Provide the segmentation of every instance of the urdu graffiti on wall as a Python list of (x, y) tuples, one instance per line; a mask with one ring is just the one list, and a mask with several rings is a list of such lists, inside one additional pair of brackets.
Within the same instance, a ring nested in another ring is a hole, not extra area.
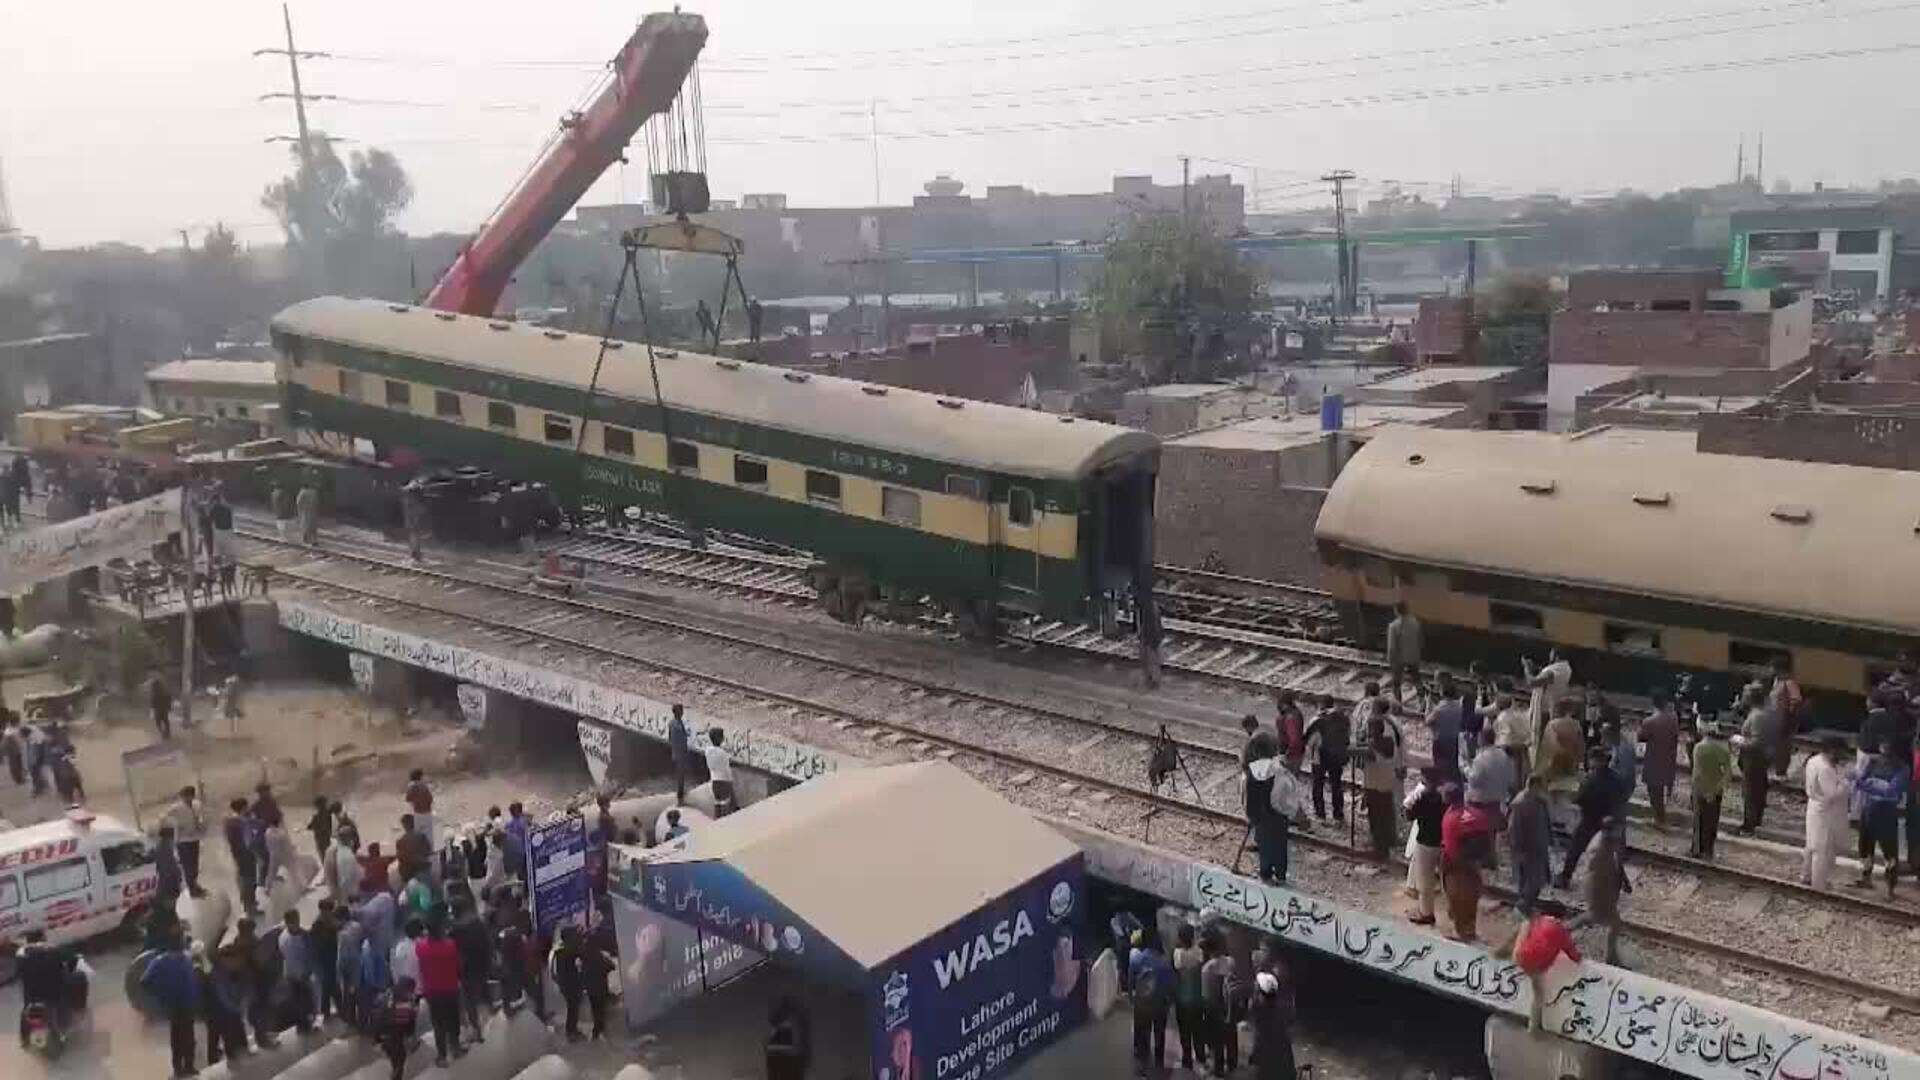
[(30, 530), (14, 532), (0, 542), (0, 593), (15, 594), (71, 572), (102, 564), (116, 557), (147, 558), (153, 545), (162, 543), (181, 528), (181, 493), (175, 488), (152, 496), (65, 521)]
[[(1703, 1080), (1884, 1080), (1920, 1076), (1920, 1057), (1796, 1019), (1611, 966), (1590, 962), (1555, 969), (1542, 1019), (1549, 1031)], [(1213, 867), (1199, 866), (1193, 871), (1192, 905), (1216, 910), (1225, 918), (1312, 949), (1517, 1017), (1526, 1016), (1531, 984), (1514, 964), (1491, 956), (1484, 947), (1456, 942), (1395, 919), (1382, 918), (1287, 888), (1271, 886)]]
[[(372, 656), (382, 657), (446, 675), (460, 681), (588, 718), (665, 743), (671, 714), (670, 705), (638, 694), (606, 687), (577, 677), (375, 625), (294, 600), (278, 601), (279, 622), (285, 629)], [(840, 759), (824, 751), (726, 721), (722, 722), (731, 759), (738, 765), (791, 780), (802, 781), (839, 769)], [(723, 719), (689, 709), (685, 716), (692, 730), (702, 731)]]

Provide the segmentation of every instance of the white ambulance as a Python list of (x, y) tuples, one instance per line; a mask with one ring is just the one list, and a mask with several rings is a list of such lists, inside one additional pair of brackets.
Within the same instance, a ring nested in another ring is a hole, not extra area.
[(137, 922), (159, 891), (151, 845), (141, 833), (115, 819), (76, 808), (57, 820), (0, 833), (0, 951), (10, 955), (29, 930), (43, 929), (50, 943), (67, 945)]

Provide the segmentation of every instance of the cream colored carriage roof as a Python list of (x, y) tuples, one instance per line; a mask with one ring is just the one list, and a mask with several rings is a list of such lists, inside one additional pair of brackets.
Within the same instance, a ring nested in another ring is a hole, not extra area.
[(1538, 433), (1398, 428), (1380, 433), (1354, 457), (1334, 483), (1315, 527), (1319, 539), (1423, 564), (1481, 570), (1744, 610), (1913, 633), (1920, 628), (1920, 472), (1698, 453), (1690, 433), (1608, 431), (1584, 438)]
[(269, 360), (231, 360), (212, 358), (185, 358), (156, 366), (145, 371), (145, 378), (151, 381), (198, 382), (213, 384), (242, 384), (265, 387), (275, 385), (275, 365)]
[(723, 861), (832, 941), (855, 962), (871, 968), (1075, 856), (1079, 847), (947, 762), (930, 762), (844, 770), (823, 776), (691, 831), (682, 850), (654, 859), (655, 865)]
[[(681, 351), (658, 362), (662, 393), (672, 407), (1003, 473), (1054, 479), (1076, 479), (1098, 467), (1159, 446), (1156, 437), (1133, 429), (967, 399), (956, 408), (941, 405), (940, 396), (891, 386), (882, 397), (863, 392), (866, 383), (816, 374), (795, 382), (789, 369), (743, 362), (728, 370), (712, 356)], [(325, 296), (290, 306), (272, 320), (276, 331), (569, 386), (587, 387), (601, 346), (600, 338), (374, 301)], [(599, 381), (602, 392), (650, 403), (654, 396), (644, 347), (631, 343), (608, 355)]]

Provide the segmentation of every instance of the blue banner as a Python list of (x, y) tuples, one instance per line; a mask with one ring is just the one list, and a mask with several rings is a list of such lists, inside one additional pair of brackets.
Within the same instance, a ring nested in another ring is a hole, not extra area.
[(551, 941), (557, 936), (559, 927), (567, 924), (584, 925), (589, 905), (589, 879), (587, 869), (587, 837), (584, 819), (578, 815), (570, 815), (562, 820), (533, 827), (528, 835), (528, 864), (532, 911), (536, 932)]
[[(739, 944), (825, 980), (856, 991), (865, 986), (868, 973), (832, 941), (731, 866), (721, 861), (661, 862), (637, 860), (640, 870), (641, 902), (649, 908), (715, 936)], [(623, 870), (620, 875), (623, 881), (632, 875)]]
[(985, 1080), (1001, 1076), (1087, 1019), (1085, 963), (1078, 950), (1085, 907), (1083, 856), (1079, 855), (985, 906), (873, 971), (871, 989), (873, 1067), (876, 1080)]

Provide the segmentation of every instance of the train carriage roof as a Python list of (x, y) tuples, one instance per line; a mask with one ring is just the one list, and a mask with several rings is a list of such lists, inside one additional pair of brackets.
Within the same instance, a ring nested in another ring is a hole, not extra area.
[[(991, 472), (1060, 480), (1075, 480), (1102, 466), (1157, 448), (1160, 440), (1148, 433), (1102, 423), (972, 400), (952, 409), (938, 395), (890, 386), (883, 397), (862, 392), (867, 383), (813, 374), (802, 381), (789, 380), (790, 369), (745, 362), (730, 370), (719, 366), (717, 357), (680, 350), (658, 361), (661, 391), (669, 406), (755, 425), (824, 436), (864, 447), (907, 453)], [(323, 297), (292, 305), (273, 318), (277, 332), (568, 386), (587, 387), (602, 344), (600, 338), (368, 300)], [(599, 383), (602, 393), (649, 403), (655, 397), (643, 349), (609, 353)]]
[(1855, 466), (1699, 453), (1690, 432), (1607, 432), (1573, 437), (1530, 432), (1400, 429), (1382, 433), (1361, 449), (1335, 481), (1315, 527), (1318, 539), (1412, 563), (1498, 573), (1748, 611), (1912, 633), (1920, 628), (1920, 473)]

